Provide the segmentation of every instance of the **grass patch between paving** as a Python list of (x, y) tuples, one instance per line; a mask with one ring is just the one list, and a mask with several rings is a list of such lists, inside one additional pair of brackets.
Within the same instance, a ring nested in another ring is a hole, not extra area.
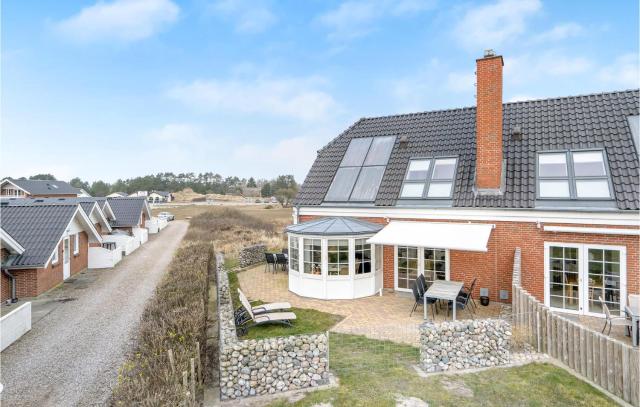
[[(323, 312), (313, 309), (294, 308), (290, 310), (296, 314), (297, 319), (293, 321), (291, 327), (279, 325), (266, 325), (256, 326), (249, 329), (246, 335), (240, 337), (240, 339), (259, 339), (292, 335), (324, 333), (344, 318), (342, 316)], [(234, 309), (237, 309), (240, 305), (237, 291), (239, 284), (237, 273), (233, 272), (228, 272), (229, 282)], [(256, 301), (253, 305), (261, 304), (261, 301)]]
[(418, 361), (419, 351), (415, 347), (392, 342), (369, 339), (362, 336), (330, 333), (330, 368), (340, 379), (340, 387), (311, 393), (301, 400), (294, 403), (282, 399), (271, 404), (270, 407), (291, 406), (310, 406), (320, 403), (330, 403), (334, 406), (395, 406), (397, 394), (407, 397), (415, 397), (427, 401), (430, 406), (583, 406), (596, 407), (617, 406), (615, 402), (589, 384), (578, 379), (562, 369), (550, 364), (539, 363), (509, 368), (496, 368), (476, 373), (453, 375), (437, 375), (424, 378), (418, 376), (413, 367)]

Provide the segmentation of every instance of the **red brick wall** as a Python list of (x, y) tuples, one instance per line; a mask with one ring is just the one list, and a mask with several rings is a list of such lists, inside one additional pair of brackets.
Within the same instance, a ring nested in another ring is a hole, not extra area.
[[(625, 246), (627, 251), (627, 293), (640, 293), (640, 236), (586, 234), (547, 232), (543, 231), (543, 227), (538, 228), (535, 223), (515, 222), (474, 222), (478, 223), (491, 223), (497, 225), (491, 234), (488, 244), (488, 253), (450, 250), (450, 276), (452, 280), (463, 281), (469, 286), (474, 277), (478, 278), (474, 295), (479, 298), (479, 288), (489, 288), (490, 296), (493, 301), (498, 300), (500, 289), (511, 291), (513, 256), (516, 247), (521, 247), (521, 276), (522, 286), (542, 301), (544, 300), (544, 242), (584, 243)], [(385, 288), (394, 288), (394, 251), (392, 246), (384, 246), (384, 272), (383, 279)], [(385, 224), (385, 218), (360, 218), (371, 222)], [(314, 216), (300, 216), (300, 222), (311, 220)], [(567, 226), (594, 226), (592, 225), (573, 225), (563, 224)], [(430, 221), (414, 219), (414, 221)], [(553, 225), (563, 225), (554, 222)]]
[[(16, 277), (16, 294), (18, 298), (37, 296), (63, 282), (63, 255), (62, 251), (63, 243), (58, 244), (58, 263), (54, 265), (50, 263), (47, 268), (29, 269), (14, 269), (9, 271)], [(73, 235), (70, 238), (70, 268), (71, 276), (87, 268), (88, 262), (88, 234), (84, 231), (80, 233), (80, 249), (79, 254), (74, 256), (73, 251), (74, 240)], [(10, 298), (10, 279), (3, 274), (1, 282), (2, 284), (1, 296), (3, 301)]]
[(501, 56), (477, 59), (477, 97), (476, 120), (476, 186), (481, 189), (499, 189), (501, 184), (502, 164), (502, 129), (503, 125), (502, 100), (502, 75), (503, 61)]

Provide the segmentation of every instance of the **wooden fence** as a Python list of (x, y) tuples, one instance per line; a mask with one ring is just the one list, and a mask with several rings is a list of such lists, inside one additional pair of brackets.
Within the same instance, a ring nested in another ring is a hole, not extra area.
[(556, 359), (583, 376), (634, 406), (640, 406), (640, 349), (631, 346), (592, 330), (551, 311), (539, 301), (517, 284), (513, 284), (513, 321), (514, 329), (518, 329), (539, 352), (543, 352)]

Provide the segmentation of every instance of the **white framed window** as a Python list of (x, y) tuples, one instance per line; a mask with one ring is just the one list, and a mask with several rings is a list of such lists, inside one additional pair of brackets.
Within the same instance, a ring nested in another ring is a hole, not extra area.
[(543, 199), (612, 199), (611, 185), (604, 154), (604, 150), (577, 150), (575, 151), (549, 152), (539, 152), (537, 162), (538, 198)]
[(290, 266), (289, 266), (291, 270), (300, 271), (299, 266), (299, 242), (298, 237), (294, 236), (289, 236), (289, 252)]
[(401, 291), (406, 291), (411, 290), (414, 282), (421, 273), (427, 282), (432, 282), (438, 280), (449, 280), (449, 250), (444, 249), (395, 246), (395, 273), (396, 279), (395, 288)]
[(366, 239), (355, 239), (355, 275), (371, 273), (372, 269), (371, 264), (372, 261), (371, 256), (371, 244), (366, 243)]
[(420, 158), (410, 159), (405, 176), (403, 185), (400, 194), (400, 199), (450, 199), (452, 195), (457, 165), (457, 158), (453, 157), (445, 158)]
[(327, 247), (328, 265), (327, 272), (328, 276), (349, 276), (349, 243), (348, 239), (329, 239), (327, 242)]
[(545, 304), (553, 309), (568, 313), (603, 316), (604, 312), (603, 303), (607, 306), (612, 315), (624, 315), (624, 303), (626, 299), (626, 246), (618, 246), (557, 242), (545, 242)]
[(57, 247), (55, 247), (52, 259), (52, 264), (56, 265), (59, 261), (58, 245), (55, 246)]
[(76, 233), (74, 236), (74, 244), (73, 253), (74, 255), (78, 255), (80, 250), (80, 241), (79, 236), (80, 238), (80, 233)]
[(303, 239), (303, 272), (307, 274), (318, 275), (318, 276), (322, 275), (322, 239)]

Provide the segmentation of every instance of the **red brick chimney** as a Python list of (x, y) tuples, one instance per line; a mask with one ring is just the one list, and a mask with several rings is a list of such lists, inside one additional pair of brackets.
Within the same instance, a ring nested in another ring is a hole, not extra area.
[(501, 187), (503, 161), (502, 144), (503, 136), (502, 132), (503, 122), (502, 95), (502, 84), (503, 80), (502, 73), (504, 64), (502, 56), (496, 55), (493, 50), (486, 50), (483, 58), (476, 60), (477, 66), (477, 97), (476, 120), (476, 186), (479, 191), (498, 192)]

